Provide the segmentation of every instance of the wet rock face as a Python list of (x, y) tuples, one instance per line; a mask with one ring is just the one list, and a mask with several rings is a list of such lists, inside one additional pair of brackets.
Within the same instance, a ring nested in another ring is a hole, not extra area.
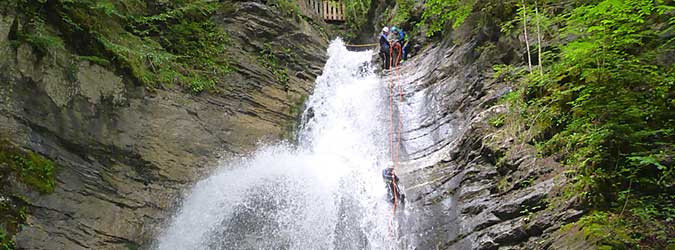
[[(398, 106), (404, 128), (402, 146), (406, 156), (405, 164), (397, 170), (406, 189), (413, 212), (405, 221), (403, 229), (407, 242), (414, 242), (414, 249), (544, 249), (557, 245), (554, 233), (564, 223), (578, 219), (583, 212), (565, 204), (552, 204), (554, 190), (562, 185), (565, 178), (559, 174), (562, 166), (549, 159), (537, 159), (534, 147), (528, 144), (515, 144), (513, 138), (495, 136), (493, 127), (487, 123), (490, 117), (508, 112), (508, 107), (496, 104), (499, 97), (509, 92), (510, 88), (493, 79), (490, 64), (509, 63), (519, 45), (508, 38), (499, 38), (498, 30), (487, 27), (471, 35), (462, 37), (461, 30), (437, 44), (424, 50), (401, 67), (405, 94), (404, 99)], [(474, 25), (470, 19), (465, 26)], [(465, 41), (457, 44), (450, 41)], [(494, 46), (484, 46), (490, 42)]]
[[(73, 61), (71, 52), (62, 52), (40, 58), (28, 44), (13, 47), (8, 40), (9, 30), (15, 17), (11, 13), (0, 14), (0, 99), (0, 136), (45, 156), (57, 163), (55, 192), (49, 194), (39, 194), (20, 184), (5, 186), (1, 189), (24, 195), (30, 203), (27, 223), (16, 237), (18, 247), (28, 249), (132, 249), (149, 246), (175, 207), (175, 201), (186, 187), (213, 168), (218, 158), (250, 152), (260, 140), (277, 140), (286, 134), (298, 115), (298, 102), (311, 92), (314, 78), (318, 75), (325, 60), (326, 37), (306, 21), (283, 17), (267, 6), (253, 2), (235, 2), (231, 7), (232, 13), (222, 13), (214, 17), (232, 37), (231, 57), (237, 72), (231, 74), (229, 92), (192, 94), (173, 86), (150, 91), (103, 67), (86, 61)], [(271, 72), (255, 60), (264, 42), (294, 51), (292, 67), (288, 69), (289, 83), (280, 83)], [(251, 36), (264, 34), (260, 43), (252, 42)]]

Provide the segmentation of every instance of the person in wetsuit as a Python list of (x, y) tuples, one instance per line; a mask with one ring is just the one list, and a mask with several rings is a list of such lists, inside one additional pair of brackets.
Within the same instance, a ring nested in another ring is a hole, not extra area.
[(390, 44), (388, 38), (389, 33), (389, 29), (388, 27), (384, 27), (380, 35), (379, 42), (380, 46), (380, 50), (379, 54), (383, 62), (383, 69), (389, 69), (391, 57), (390, 59)]
[(403, 205), (405, 202), (405, 195), (401, 191), (399, 187), (399, 180), (398, 176), (396, 176), (392, 167), (389, 167), (384, 169), (382, 173), (383, 179), (386, 185), (387, 193), (387, 199), (392, 205), (397, 200)]
[[(398, 28), (395, 26), (393, 26), (390, 31), (396, 35), (395, 46), (400, 46), (402, 54), (398, 59), (402, 62), (403, 62), (408, 59), (407, 58), (407, 53), (409, 49), (409, 38), (402, 28)], [(397, 64), (400, 62), (395, 62)]]

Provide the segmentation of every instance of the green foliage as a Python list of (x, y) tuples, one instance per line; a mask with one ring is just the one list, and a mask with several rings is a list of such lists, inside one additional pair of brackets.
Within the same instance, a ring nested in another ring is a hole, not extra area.
[(267, 4), (277, 7), (283, 14), (289, 17), (296, 17), (300, 18), (302, 14), (302, 13), (298, 4), (295, 0), (267, 0)]
[[(219, 6), (218, 2), (203, 0), (185, 0), (156, 3), (152, 1), (126, 0), (122, 1), (68, 0), (54, 1), (50, 3), (39, 1), (18, 0), (18, 10), (30, 25), (23, 25), (20, 34), (33, 34), (18, 37), (23, 41), (30, 43), (40, 52), (47, 52), (54, 48), (63, 47), (61, 40), (66, 40), (83, 59), (106, 66), (115, 66), (141, 83), (150, 87), (175, 84), (180, 84), (196, 92), (213, 89), (232, 71), (226, 55), (228, 42), (227, 34), (209, 19)], [(32, 32), (45, 30), (47, 18), (55, 31), (49, 32)]]
[(0, 146), (0, 164), (6, 165), (11, 171), (15, 172), (21, 181), (43, 193), (49, 193), (53, 192), (55, 184), (54, 173), (54, 163), (38, 154), (31, 152), (25, 152), (16, 148), (10, 147), (9, 143), (5, 141), (1, 142), (6, 145)]
[(12, 250), (16, 249), (16, 246), (14, 241), (7, 231), (3, 226), (0, 226), (0, 250)]
[(17, 40), (31, 45), (39, 54), (41, 56), (53, 55), (58, 50), (65, 50), (65, 45), (61, 38), (52, 34), (48, 29), (43, 19), (39, 16), (29, 18), (22, 30), (16, 34)]
[(361, 30), (368, 22), (368, 12), (370, 11), (371, 5), (372, 0), (344, 0), (345, 10), (345, 24), (348, 30), (353, 32)]
[(597, 245), (601, 249), (630, 249), (634, 246), (640, 245), (647, 249), (666, 249), (671, 239), (667, 232), (673, 229), (652, 217), (657, 213), (650, 204), (646, 204), (647, 206), (620, 214), (599, 211), (595, 211), (590, 214), (583, 217), (575, 224), (581, 226), (586, 237)]
[(88, 61), (99, 65), (106, 66), (107, 66), (111, 63), (108, 60), (97, 56), (79, 56), (78, 59), (82, 61)]
[(0, 227), (0, 250), (11, 250), (16, 249), (15, 243), (13, 239), (11, 238), (3, 227)]
[[(595, 5), (585, 5), (574, 10), (568, 18), (567, 32), (580, 37), (560, 46), (561, 54), (545, 78), (531, 81), (529, 91), (539, 98), (530, 101), (534, 106), (539, 104), (558, 116), (552, 118), (561, 130), (547, 142), (549, 150), (561, 150), (570, 152), (567, 163), (582, 166), (581, 175), (593, 176), (601, 187), (613, 188), (612, 183), (621, 182), (625, 188), (630, 180), (645, 191), (653, 189), (672, 190), (675, 179), (675, 170), (671, 164), (666, 163), (675, 150), (673, 146), (674, 127), (672, 103), (674, 77), (672, 65), (658, 65), (655, 56), (669, 49), (650, 27), (648, 18), (655, 13), (653, 1), (603, 1)], [(551, 81), (551, 79), (564, 79), (568, 81)]]
[(490, 119), (488, 122), (491, 126), (498, 128), (503, 126), (505, 121), (505, 115), (503, 114), (498, 114)]
[(6, 196), (0, 192), (0, 250), (13, 250), (17, 248), (13, 238), (15, 234), (19, 231), (21, 225), (25, 224), (27, 211), (25, 204), (25, 200), (19, 197), (13, 196)]
[(410, 19), (413, 6), (414, 6), (415, 2), (414, 0), (396, 0), (397, 11), (396, 12), (391, 22), (393, 25), (397, 25), (399, 26)]
[(627, 249), (627, 243), (636, 243), (630, 236), (630, 230), (627, 223), (619, 217), (605, 212), (594, 212), (591, 214), (583, 217), (576, 223), (581, 226), (587, 239), (594, 241), (600, 249), (606, 248), (613, 249)]
[(286, 87), (288, 86), (289, 77), (286, 65), (283, 62), (274, 52), (273, 48), (271, 44), (265, 44), (263, 49), (259, 51), (259, 55), (257, 59), (259, 64), (271, 71), (273, 73), (276, 80)]
[(587, 233), (598, 239), (601, 245), (617, 248), (629, 248), (638, 245), (648, 245), (656, 249), (665, 249), (668, 238), (675, 237), (675, 229), (672, 222), (675, 218), (675, 168), (672, 157), (675, 153), (675, 67), (662, 57), (673, 53), (675, 46), (673, 37), (664, 34), (672, 29), (674, 10), (662, 1), (640, 0), (600, 0), (594, 1), (572, 1), (561, 7), (540, 6), (540, 15), (535, 15), (532, 9), (534, 3), (529, 1), (514, 14), (513, 20), (501, 24), (503, 32), (510, 33), (522, 28), (522, 11), (528, 12), (528, 27), (538, 20), (546, 26), (559, 27), (557, 34), (545, 27), (542, 36), (550, 42), (543, 54), (544, 67), (541, 74), (517, 73), (513, 66), (495, 66), (496, 76), (514, 84), (524, 92), (521, 97), (513, 100), (523, 109), (520, 115), (534, 135), (534, 142), (544, 155), (561, 155), (567, 165), (572, 167), (566, 174), (572, 182), (566, 193), (584, 198), (597, 212), (581, 221)]
[(446, 24), (451, 24), (452, 28), (456, 28), (460, 26), (473, 10), (474, 6), (477, 2), (477, 0), (427, 0), (425, 3), (425, 8), (423, 13), (421, 22), (417, 25), (429, 25), (426, 34), (429, 38), (446, 27)]
[(515, 66), (511, 65), (499, 64), (495, 64), (497, 65), (493, 65), (493, 72), (494, 70), (493, 77), (496, 78), (503, 78), (503, 81), (510, 83), (514, 83), (517, 79), (519, 79), (525, 75), (525, 70), (521, 68), (516, 68)]

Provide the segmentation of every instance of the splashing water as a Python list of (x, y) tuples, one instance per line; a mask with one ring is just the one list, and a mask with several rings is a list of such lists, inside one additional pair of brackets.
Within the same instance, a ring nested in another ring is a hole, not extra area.
[(359, 52), (348, 52), (340, 39), (332, 42), (328, 50), (329, 57), (322, 75), (317, 79), (315, 91), (308, 101), (299, 135), (299, 146), (280, 144), (263, 147), (251, 156), (224, 164), (219, 172), (196, 184), (169, 226), (157, 241), (157, 249), (376, 249), (397, 248), (390, 232), (391, 207), (385, 200), (385, 189), (380, 173), (389, 160), (387, 150), (388, 115), (386, 90), (370, 66), (373, 51)]

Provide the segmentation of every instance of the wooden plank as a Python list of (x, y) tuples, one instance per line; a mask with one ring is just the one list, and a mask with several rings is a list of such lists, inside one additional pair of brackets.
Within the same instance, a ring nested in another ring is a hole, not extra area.
[(319, 17), (323, 18), (322, 6), (322, 2), (318, 0), (315, 0), (316, 6), (316, 12)]
[(342, 9), (340, 7), (341, 4), (338, 2), (335, 6), (336, 11), (337, 9), (338, 15), (336, 19), (338, 20), (342, 20)]
[(330, 10), (331, 16), (331, 20), (335, 20), (335, 9), (334, 4), (331, 0), (330, 5)]
[(329, 2), (329, 10), (331, 19), (329, 20), (334, 20), (335, 18), (333, 3), (329, 1), (328, 4)]
[(337, 20), (338, 15), (337, 10), (339, 10), (335, 7), (337, 7), (335, 3), (336, 2), (332, 2), (333, 12), (333, 20)]
[(326, 20), (330, 19), (329, 9), (330, 7), (327, 1), (322, 1), (324, 12), (324, 19), (326, 19)]
[(328, 8), (327, 1), (322, 1), (323, 9), (323, 15), (324, 19), (328, 19), (329, 18), (328, 13)]
[(347, 13), (346, 15), (344, 2), (340, 1), (340, 7), (342, 11), (342, 16), (341, 21), (345, 21), (346, 19)]
[(330, 21), (335, 20), (335, 4), (334, 6), (333, 2), (329, 2), (330, 4), (331, 5), (327, 8), (331, 8), (329, 9), (330, 15)]
[(317, 14), (322, 17), (326, 21), (338, 21), (342, 22), (346, 20), (345, 6), (342, 0), (335, 1), (331, 0), (308, 0), (311, 2), (312, 8), (316, 10)]
[(316, 0), (312, 0), (312, 5), (314, 6), (312, 6), (315, 13), (319, 16), (321, 16), (321, 14), (319, 6), (317, 1)]
[(321, 9), (320, 4), (320, 2), (316, 0), (313, 0), (313, 8), (316, 14), (320, 17), (322, 17)]
[(338, 20), (343, 21), (345, 20), (344, 10), (344, 6), (341, 0), (338, 4), (339, 12), (340, 13), (338, 19)]

